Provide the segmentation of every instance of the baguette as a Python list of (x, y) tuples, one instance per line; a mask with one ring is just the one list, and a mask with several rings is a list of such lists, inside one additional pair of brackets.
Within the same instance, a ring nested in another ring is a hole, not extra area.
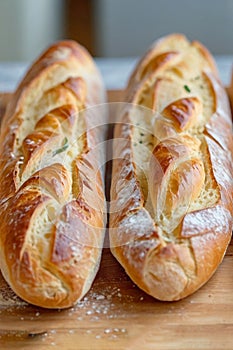
[(124, 95), (126, 104), (119, 114), (119, 119), (114, 132), (113, 163), (111, 191), (110, 230), (110, 244), (112, 253), (124, 268), (126, 272), (140, 288), (157, 299), (168, 301), (178, 300), (191, 294), (203, 285), (212, 275), (222, 260), (231, 237), (233, 200), (232, 161), (233, 143), (230, 111), (227, 96), (219, 81), (217, 70), (213, 59), (207, 49), (198, 42), (189, 42), (186, 37), (180, 34), (172, 34), (156, 42), (139, 62), (130, 78)]
[(0, 265), (3, 276), (18, 296), (30, 303), (47, 308), (63, 308), (70, 307), (83, 297), (90, 287), (99, 267), (105, 230), (106, 217), (103, 175), (104, 153), (103, 144), (105, 117), (103, 111), (98, 114), (98, 108), (89, 108), (105, 102), (105, 89), (100, 75), (91, 57), (83, 47), (72, 41), (61, 41), (48, 48), (31, 67), (13, 95), (2, 122), (0, 138), (0, 151), (1, 155), (0, 172), (1, 183), (0, 194)]

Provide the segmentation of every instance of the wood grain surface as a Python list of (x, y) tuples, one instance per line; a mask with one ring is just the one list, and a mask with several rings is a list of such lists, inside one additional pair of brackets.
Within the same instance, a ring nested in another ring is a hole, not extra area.
[[(25, 303), (16, 297), (0, 276), (0, 349), (31, 349), (40, 350), (44, 349), (75, 350), (161, 350), (166, 349), (185, 350), (194, 349), (233, 350), (233, 244), (231, 243), (223, 262), (211, 280), (197, 292), (191, 296), (179, 302), (160, 302), (150, 297), (137, 288), (127, 276), (124, 271), (111, 254), (108, 248), (104, 248), (100, 269), (91, 289), (84, 299), (71, 309), (65, 310), (47, 310), (34, 307)], [(0, 111), (2, 112), (10, 95), (4, 95), (0, 100)], [(120, 92), (109, 92), (110, 101), (120, 100)], [(107, 164), (107, 176), (110, 172), (110, 164)]]

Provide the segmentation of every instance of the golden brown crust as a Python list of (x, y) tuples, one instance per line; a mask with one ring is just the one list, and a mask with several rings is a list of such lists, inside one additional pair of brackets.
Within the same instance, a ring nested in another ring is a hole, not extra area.
[(231, 236), (233, 207), (232, 163), (233, 143), (231, 117), (226, 94), (218, 79), (215, 64), (208, 50), (199, 43), (190, 43), (183, 35), (175, 34), (161, 39), (155, 43), (140, 61), (130, 78), (125, 94), (125, 101), (132, 104), (127, 106), (127, 112), (119, 116), (119, 123), (115, 129), (115, 135), (113, 173), (111, 190), (110, 241), (112, 252), (125, 269), (128, 274), (138, 286), (151, 295), (161, 300), (178, 300), (191, 294), (206, 282), (214, 272), (222, 260)]
[(174, 125), (176, 129), (176, 131), (180, 132), (185, 130), (188, 128), (192, 127), (197, 121), (198, 115), (202, 112), (200, 111), (201, 107), (201, 104), (199, 100), (195, 97), (190, 97), (192, 98), (183, 98), (176, 101), (167, 106), (166, 107), (162, 112), (162, 114), (164, 117), (169, 119)]
[(101, 127), (106, 123), (103, 111), (98, 116), (98, 111), (88, 112), (88, 108), (105, 102), (105, 92), (101, 77), (92, 59), (83, 47), (72, 41), (63, 41), (53, 45), (33, 64), (12, 97), (3, 120), (0, 139), (0, 150), (2, 157), (0, 168), (1, 183), (0, 198), (0, 212), (1, 216), (0, 231), (0, 267), (5, 278), (14, 291), (22, 298), (31, 303), (48, 308), (62, 308), (72, 306), (87, 292), (98, 270), (105, 230), (105, 204), (103, 174), (99, 169), (102, 165), (104, 150), (99, 148), (104, 136), (98, 129), (98, 122)]

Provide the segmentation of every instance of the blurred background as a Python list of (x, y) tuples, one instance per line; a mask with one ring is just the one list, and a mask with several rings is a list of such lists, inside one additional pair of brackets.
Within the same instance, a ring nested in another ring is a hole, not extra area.
[(30, 61), (35, 57), (53, 41), (64, 38), (74, 39), (85, 45), (94, 56), (103, 57), (126, 57), (139, 56), (157, 37), (173, 32), (183, 32), (191, 39), (197, 39), (204, 43), (214, 55), (226, 55), (233, 54), (233, 0), (116, 0), (0, 0), (0, 61)]

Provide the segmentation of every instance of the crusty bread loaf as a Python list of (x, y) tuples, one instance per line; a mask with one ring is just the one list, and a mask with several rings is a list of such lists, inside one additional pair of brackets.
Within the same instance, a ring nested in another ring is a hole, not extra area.
[(215, 64), (207, 50), (198, 42), (189, 42), (183, 35), (174, 34), (157, 41), (139, 62), (130, 79), (125, 94), (125, 100), (128, 104), (121, 111), (114, 135), (112, 184), (111, 189), (110, 243), (112, 252), (135, 283), (146, 292), (158, 299), (167, 301), (178, 300), (191, 294), (206, 282), (214, 272), (222, 260), (231, 236), (232, 226), (232, 212), (233, 186), (232, 157), (233, 145), (231, 119), (227, 96), (219, 81)]
[(91, 57), (84, 48), (72, 41), (62, 41), (51, 46), (31, 67), (14, 94), (8, 107), (2, 123), (0, 139), (0, 152), (1, 156), (0, 171), (1, 184), (0, 193), (0, 267), (7, 282), (20, 297), (33, 304), (48, 308), (62, 308), (69, 307), (75, 303), (88, 291), (98, 269), (101, 255), (105, 229), (105, 202), (103, 178), (104, 151), (103, 144), (104, 131), (102, 127), (105, 123), (104, 112), (91, 107), (105, 102), (105, 91), (101, 77)]

